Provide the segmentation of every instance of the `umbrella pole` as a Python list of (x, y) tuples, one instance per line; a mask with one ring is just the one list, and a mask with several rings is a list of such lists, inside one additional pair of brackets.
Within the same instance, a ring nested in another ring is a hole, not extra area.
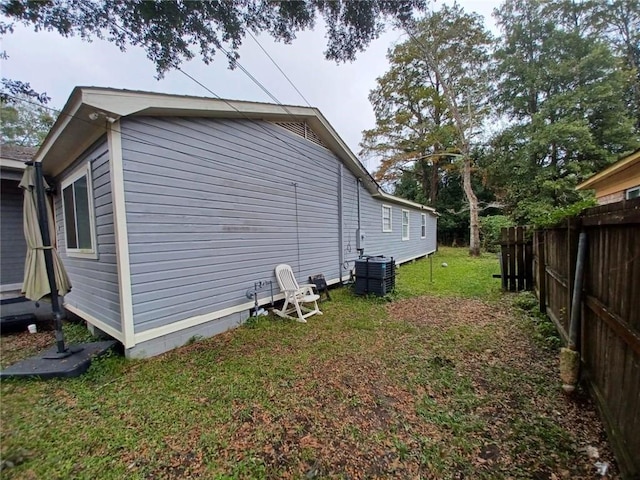
[(50, 292), (55, 331), (55, 335), (58, 354), (64, 354), (68, 352), (65, 346), (64, 334), (62, 328), (62, 321), (64, 317), (64, 313), (62, 309), (56, 283), (53, 263), (52, 246), (49, 227), (42, 173), (42, 166), (40, 162), (34, 162), (34, 166), (36, 175), (36, 192), (38, 208), (39, 227), (41, 232), (44, 249), (43, 250)]

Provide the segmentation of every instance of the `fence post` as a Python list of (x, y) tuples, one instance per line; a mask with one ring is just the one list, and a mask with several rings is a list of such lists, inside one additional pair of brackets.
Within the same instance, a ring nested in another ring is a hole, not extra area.
[(538, 239), (537, 248), (538, 253), (537, 266), (537, 271), (539, 287), (539, 306), (540, 312), (546, 314), (546, 269), (545, 250), (546, 230), (537, 230), (537, 241)]
[(526, 227), (524, 232), (525, 246), (524, 245), (525, 277), (525, 289), (530, 290), (534, 290), (535, 286), (533, 280), (533, 243), (534, 241), (532, 237), (530, 227)]
[(502, 276), (502, 287), (503, 291), (506, 291), (508, 287), (508, 281), (509, 269), (507, 247), (508, 249), (508, 228), (504, 227), (501, 230), (501, 264), (502, 268), (501, 272)]
[(517, 291), (521, 291), (524, 290), (525, 286), (526, 271), (525, 270), (525, 244), (524, 227), (516, 227), (516, 244), (515, 249), (517, 266), (516, 264), (517, 276)]
[(509, 259), (509, 291), (516, 291), (517, 288), (516, 283), (516, 228), (511, 226), (508, 230), (508, 239), (509, 247), (508, 251)]

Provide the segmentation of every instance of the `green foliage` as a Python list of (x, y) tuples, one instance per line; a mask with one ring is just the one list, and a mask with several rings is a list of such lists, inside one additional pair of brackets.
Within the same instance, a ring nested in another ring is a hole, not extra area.
[[(452, 109), (445, 96), (444, 82), (450, 90), (458, 92), (458, 101), (465, 106), (463, 115), (466, 129), (481, 122), (486, 110), (486, 82), (481, 78), (485, 73), (491, 39), (479, 16), (465, 13), (459, 6), (444, 6), (438, 11), (434, 12), (416, 24), (416, 35), (387, 52), (391, 69), (377, 80), (377, 86), (369, 95), (376, 117), (376, 127), (363, 132), (362, 153), (382, 160), (375, 178), (384, 183), (402, 182), (396, 191), (400, 194), (423, 198), (432, 205), (436, 203), (444, 177), (457, 168), (453, 160), (462, 148)], [(430, 51), (431, 60), (427, 60), (426, 50)], [(405, 188), (408, 181), (411, 188)]]
[(539, 307), (539, 302), (536, 296), (531, 292), (522, 292), (517, 295), (513, 301), (514, 305), (522, 311), (526, 315), (530, 325), (533, 339), (542, 347), (555, 351), (561, 346), (561, 338), (554, 323), (545, 315), (540, 312)]
[(31, 103), (30, 98), (24, 95), (20, 95), (7, 101), (0, 101), (0, 117), (2, 120), (0, 124), (0, 131), (3, 143), (22, 146), (35, 147), (41, 144), (55, 120), (50, 109)]
[[(32, 25), (36, 29), (56, 31), (64, 36), (80, 35), (83, 39), (105, 38), (123, 50), (132, 45), (144, 48), (149, 59), (155, 63), (160, 78), (169, 70), (176, 68), (185, 60), (192, 60), (197, 52), (207, 65), (219, 50), (227, 56), (232, 67), (247, 31), (267, 32), (275, 39), (288, 43), (296, 39), (296, 33), (313, 27), (317, 18), (321, 17), (327, 25), (327, 41), (326, 58), (338, 61), (350, 61), (383, 31), (385, 20), (407, 21), (415, 10), (423, 10), (426, 6), (426, 0), (347, 2), (327, 2), (316, 0), (292, 2), (273, 2), (254, 0), (228, 2), (152, 1), (105, 0), (70, 2), (63, 0), (43, 2), (16, 0), (0, 4), (0, 11), (10, 20)], [(0, 33), (11, 32), (11, 24), (2, 22)]]
[(526, 312), (531, 312), (539, 306), (539, 302), (536, 296), (531, 292), (522, 292), (517, 295), (514, 300), (514, 305), (522, 310)]
[(499, 251), (500, 247), (499, 243), (501, 239), (501, 229), (504, 228), (514, 226), (514, 222), (509, 217), (502, 215), (495, 215), (491, 216), (481, 217), (480, 222), (480, 231), (482, 248), (493, 253)]
[(577, 215), (585, 209), (596, 205), (595, 198), (590, 197), (562, 207), (554, 207), (542, 201), (535, 199), (521, 201), (514, 212), (514, 216), (524, 219), (537, 228), (552, 227), (568, 217), (572, 217)]
[[(499, 80), (493, 101), (499, 113), (508, 116), (512, 123), (493, 137), (493, 161), (487, 168), (491, 186), (496, 189), (498, 198), (507, 205), (508, 211), (519, 224), (547, 224), (565, 213), (565, 209), (573, 211), (588, 204), (588, 200), (574, 190), (578, 183), (608, 165), (620, 155), (640, 145), (639, 131), (634, 129), (634, 109), (628, 105), (630, 73), (612, 50), (613, 46), (603, 31), (601, 7), (595, 2), (576, 3), (565, 0), (546, 2), (534, 0), (507, 0), (496, 13), (499, 25), (503, 31), (503, 39), (495, 54), (495, 75)], [(637, 31), (637, 20), (623, 15), (619, 20), (631, 21)]]

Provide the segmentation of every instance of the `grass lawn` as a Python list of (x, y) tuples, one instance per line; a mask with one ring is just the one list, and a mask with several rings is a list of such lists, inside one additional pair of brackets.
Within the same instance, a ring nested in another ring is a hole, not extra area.
[[(616, 477), (616, 468), (591, 402), (582, 394), (569, 400), (559, 390), (555, 352), (541, 322), (514, 308), (514, 296), (500, 295), (496, 256), (469, 259), (464, 250), (442, 249), (433, 260), (433, 284), (429, 280), (429, 260), (422, 260), (400, 268), (394, 300), (355, 297), (347, 287), (332, 291), (332, 301), (320, 305), (325, 314), (304, 324), (266, 317), (211, 339), (201, 340), (159, 357), (143, 361), (128, 361), (113, 355), (95, 362), (87, 374), (77, 379), (48, 381), (2, 381), (1, 428), (2, 478), (134, 478), (303, 478), (445, 478), (512, 479), (592, 478), (596, 470), (585, 452), (586, 446), (598, 447), (600, 460), (611, 463), (609, 479)], [(3, 351), (9, 347), (10, 339), (3, 339)]]

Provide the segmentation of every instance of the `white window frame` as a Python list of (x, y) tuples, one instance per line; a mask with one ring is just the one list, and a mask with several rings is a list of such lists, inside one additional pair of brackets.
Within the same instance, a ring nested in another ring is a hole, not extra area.
[[(640, 186), (636, 186), (628, 189), (625, 191), (625, 199), (628, 200), (632, 198), (630, 195), (631, 193), (636, 192), (640, 192)], [(633, 197), (636, 198), (640, 198), (638, 197)]]
[[(410, 210), (402, 209), (402, 241), (406, 241), (410, 239)], [(407, 221), (406, 224), (406, 237), (405, 234), (405, 217)]]
[[(62, 205), (62, 210), (61, 215), (63, 220), (65, 245), (66, 252), (69, 257), (96, 259), (98, 258), (97, 251), (97, 240), (95, 224), (95, 210), (94, 206), (91, 169), (91, 162), (82, 165), (74, 170), (62, 180), (61, 184), (60, 193)], [(91, 249), (69, 248), (67, 244), (67, 226), (65, 210), (64, 189), (71, 185), (85, 175), (87, 179), (88, 206), (89, 212), (90, 236), (92, 245)]]
[(421, 237), (422, 239), (426, 238), (427, 224), (427, 217), (425, 213), (421, 213)]
[[(393, 231), (392, 214), (392, 207), (389, 205), (384, 205), (383, 203), (382, 208), (382, 232), (386, 233), (391, 232)], [(385, 228), (385, 210), (388, 210), (389, 214), (389, 226), (386, 230)]]

